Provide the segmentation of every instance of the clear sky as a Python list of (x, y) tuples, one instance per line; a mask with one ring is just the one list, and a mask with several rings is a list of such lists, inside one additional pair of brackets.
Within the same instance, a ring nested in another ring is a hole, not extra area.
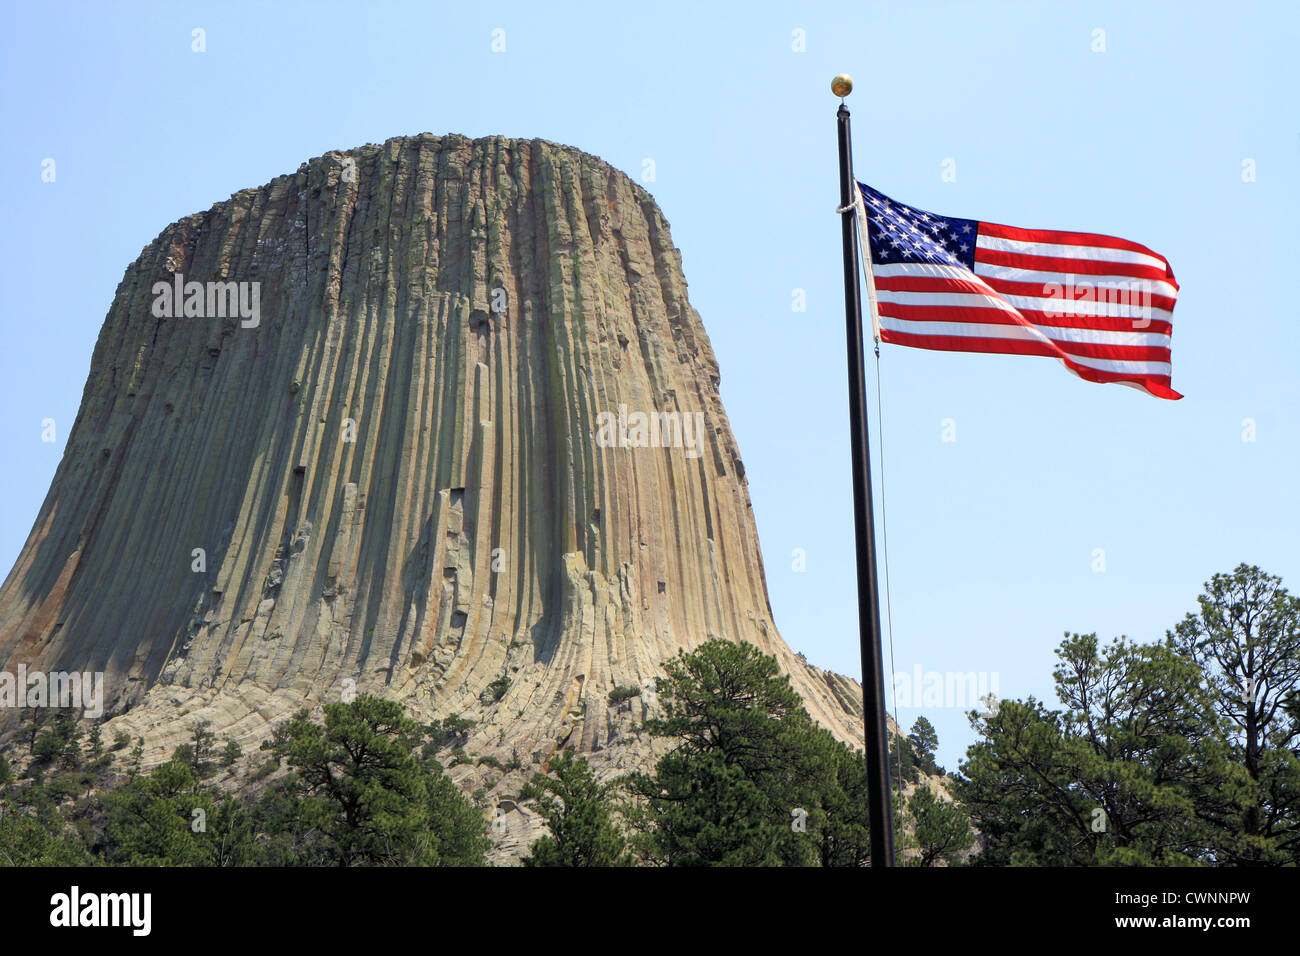
[[(1300, 590), (1296, 493), (1300, 459), (1297, 308), (1285, 286), (1297, 262), (1297, 15), (1294, 3), (756, 3), (6, 3), (0, 15), (0, 329), (0, 440), (7, 451), (0, 529), (0, 572), (7, 573), (30, 530), (75, 417), (99, 329), (125, 268), (166, 225), (326, 152), (420, 132), (542, 137), (593, 152), (645, 184), (664, 210), (722, 369), (722, 394), (746, 464), (777, 623), (787, 642), (817, 664), (859, 675), (837, 183), (833, 74), (851, 72), (856, 175), (893, 198), (938, 213), (1026, 226), (1110, 233), (1146, 244), (1169, 258), (1182, 289), (1173, 322), (1174, 402), (1074, 378), (1052, 359), (881, 349), (893, 631), (899, 671), (994, 674), (1001, 697), (1052, 696), (1053, 651), (1066, 630), (1155, 640), (1184, 615), (1210, 574), (1254, 562)], [(971, 740), (961, 699), (899, 712), (905, 727), (924, 711), (940, 732), (940, 761), (953, 768)], [(45, 418), (56, 420), (56, 442), (40, 441)], [(203, 29), (206, 52), (193, 52), (194, 28)], [(54, 182), (42, 181), (44, 159), (54, 159)]]

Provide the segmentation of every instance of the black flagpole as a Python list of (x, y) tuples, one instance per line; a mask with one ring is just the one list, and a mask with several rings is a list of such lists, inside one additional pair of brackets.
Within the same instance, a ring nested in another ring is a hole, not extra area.
[[(856, 187), (852, 172), (850, 136), (850, 113), (842, 100), (837, 113), (848, 365), (850, 430), (853, 476), (859, 627), (863, 678), (864, 722), (872, 866), (894, 866), (893, 826), (888, 763), (887, 737), (873, 511), (866, 413), (867, 398), (855, 214)], [(842, 98), (852, 90), (852, 81), (842, 74), (832, 82), (832, 90)]]

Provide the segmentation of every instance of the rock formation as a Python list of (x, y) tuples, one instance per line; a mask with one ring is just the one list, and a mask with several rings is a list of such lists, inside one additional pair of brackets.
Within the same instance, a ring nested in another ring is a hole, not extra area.
[[(151, 760), (161, 759), (199, 719), (249, 745), (299, 705), (318, 706), (351, 690), (401, 698), (423, 719), (455, 712), (479, 721), (469, 749), (532, 765), (559, 746), (576, 747), (625, 767), (653, 746), (639, 729), (662, 660), (715, 636), (752, 642), (777, 657), (816, 718), (846, 741), (862, 741), (857, 683), (808, 665), (779, 638), (767, 599), (761, 554), (740, 455), (719, 397), (719, 369), (687, 289), (665, 219), (648, 193), (598, 158), (548, 142), (424, 134), (328, 155), (168, 227), (125, 272), (97, 342), (77, 421), (34, 528), (0, 594), (0, 668), (103, 672), (113, 728), (146, 736)], [(611, 705), (609, 692), (627, 684), (646, 688), (641, 697)]]

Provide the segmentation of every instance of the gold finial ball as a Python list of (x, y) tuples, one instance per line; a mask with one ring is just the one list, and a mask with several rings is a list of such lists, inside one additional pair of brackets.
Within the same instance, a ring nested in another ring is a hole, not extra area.
[(850, 94), (853, 88), (853, 82), (850, 75), (842, 73), (833, 78), (831, 85), (831, 89), (834, 94), (842, 98)]

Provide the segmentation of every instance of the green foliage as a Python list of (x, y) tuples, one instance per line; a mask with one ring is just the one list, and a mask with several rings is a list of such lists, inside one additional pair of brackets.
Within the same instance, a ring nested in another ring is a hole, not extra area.
[(227, 738), (225, 745), (221, 751), (220, 764), (223, 767), (228, 768), (234, 765), (243, 755), (242, 749), (238, 743), (232, 738)]
[(912, 825), (906, 841), (908, 847), (917, 851), (919, 856), (909, 858), (909, 864), (922, 867), (932, 867), (939, 863), (955, 864), (973, 846), (974, 840), (968, 815), (960, 806), (939, 799), (929, 787), (924, 785), (916, 788), (907, 802), (907, 813)]
[(611, 705), (616, 705), (626, 700), (641, 696), (642, 691), (640, 687), (635, 685), (618, 685), (608, 694), (608, 700)]
[(93, 760), (98, 758), (104, 753), (101, 724), (96, 723), (92, 727), (87, 736), (86, 751), (88, 756)]
[(862, 867), (870, 864), (870, 836), (865, 756), (861, 751), (852, 750), (832, 737), (827, 731), (819, 729), (819, 744), (830, 765), (832, 774), (819, 789), (821, 818), (815, 832), (818, 844), (818, 862), (825, 867)]
[(87, 866), (93, 863), (76, 831), (55, 814), (40, 814), (9, 805), (0, 799), (0, 867), (65, 866)]
[(442, 719), (433, 721), (429, 726), (428, 731), (434, 749), (441, 749), (448, 746), (463, 747), (468, 741), (470, 735), (476, 725), (475, 721), (460, 717), (457, 713), (453, 713)]
[(192, 725), (189, 749), (191, 763), (193, 771), (199, 779), (203, 779), (211, 775), (216, 767), (216, 762), (212, 759), (212, 749), (215, 742), (215, 736), (210, 730), (210, 721), (202, 720)]
[(36, 741), (40, 731), (51, 718), (52, 712), (49, 708), (34, 707), (28, 709), (21, 720), (19, 727), (19, 736), (26, 738), (26, 745), (29, 752), (34, 751)]
[(665, 715), (646, 722), (652, 734), (676, 738), (678, 746), (659, 760), (653, 774), (633, 774), (628, 786), (636, 802), (628, 817), (638, 833), (634, 843), (645, 861), (669, 866), (860, 865), (865, 859), (866, 808), (861, 759), (812, 722), (787, 677), (781, 676), (776, 661), (750, 644), (713, 640), (667, 664), (666, 674), (657, 684)]
[[(1055, 710), (1034, 699), (1003, 701), (969, 716), (978, 735), (952, 788), (956, 806), (921, 785), (894, 813), (911, 865), (959, 864), (980, 836), (976, 865), (1300, 865), (1300, 605), (1275, 578), (1245, 564), (1208, 582), (1197, 607), (1157, 645), (1068, 634), (1057, 651)], [(483, 816), (443, 771), (435, 755), (451, 747), (451, 765), (473, 760), (464, 750), (475, 724), (455, 714), (421, 727), (395, 703), (364, 697), (327, 707), (321, 724), (298, 712), (264, 746), (273, 756), (251, 779), (263, 782), (286, 762), (290, 772), (263, 785), (258, 800), (229, 795), (203, 782), (218, 765), (233, 766), (241, 749), (229, 738), (218, 752), (208, 724), (200, 722), (167, 762), (145, 772), (143, 738), (126, 754), (124, 783), (110, 790), (112, 757), (132, 744), (121, 730), (106, 751), (98, 723), (84, 733), (74, 712), (43, 708), (25, 716), (15, 746), (27, 746), (22, 780), (0, 755), (0, 865), (481, 865), (489, 843)], [(748, 644), (714, 640), (670, 662), (658, 688), (664, 716), (646, 722), (647, 729), (670, 744), (651, 772), (598, 784), (586, 761), (564, 750), (523, 791), (551, 826), (524, 862), (533, 866), (668, 865), (865, 865), (870, 861), (864, 759), (813, 723), (775, 661)], [(939, 773), (935, 728), (922, 716), (905, 738), (890, 736), (894, 785)], [(506, 765), (489, 756), (478, 762), (505, 771), (523, 769), (517, 754)], [(486, 693), (499, 701), (511, 685), (504, 675)], [(611, 705), (637, 695), (632, 686), (612, 690)]]
[(1055, 680), (1063, 710), (1049, 710), (1034, 700), (1004, 702), (995, 713), (971, 716), (981, 738), (968, 752), (957, 791), (983, 837), (979, 863), (1051, 865), (1297, 865), (1300, 856), (1300, 603), (1273, 577), (1245, 564), (1206, 583), (1196, 614), (1188, 614), (1160, 644), (1138, 645), (1122, 639), (1100, 649), (1095, 636), (1068, 636), (1059, 649)]
[(234, 796), (220, 794), (203, 786), (193, 767), (192, 753), (187, 745), (177, 748), (177, 754), (147, 774), (141, 774), (108, 795), (105, 801), (106, 831), (102, 850), (106, 863), (135, 866), (230, 866), (254, 863), (256, 850), (250, 814)]
[(572, 751), (565, 750), (553, 757), (549, 764), (550, 776), (537, 774), (523, 792), (523, 799), (537, 801), (538, 810), (548, 823), (550, 834), (535, 841), (523, 864), (534, 867), (557, 867), (631, 866), (635, 861), (628, 849), (626, 838), (614, 821), (610, 806), (612, 793), (618, 788), (618, 782), (598, 783), (584, 758), (576, 757)]
[(486, 823), (480, 810), (466, 798), (457, 785), (434, 764), (425, 770), (428, 795), (425, 806), (425, 831), (421, 834), (422, 850), (418, 857), (430, 865), (449, 867), (486, 865), (485, 853), (492, 843), (486, 836)]
[(136, 744), (129, 753), (127, 768), (128, 780), (133, 781), (140, 772), (142, 764), (144, 752), (144, 739), (141, 735), (138, 739)]
[(485, 821), (430, 758), (423, 760), (414, 752), (424, 741), (424, 728), (406, 716), (400, 703), (361, 695), (350, 703), (326, 704), (324, 725), (311, 721), (304, 710), (277, 729), (275, 737), (264, 746), (294, 769), (291, 787), (299, 802), (293, 823), (310, 845), (313, 860), (338, 865), (473, 865), (483, 863), (486, 848)]
[(939, 775), (944, 772), (936, 763), (934, 757), (939, 741), (933, 725), (923, 716), (918, 716), (908, 736), (908, 740), (915, 758), (916, 764), (922, 772), (931, 775)]
[(1202, 807), (1202, 815), (1213, 825), (1214, 856), (1224, 862), (1248, 865), (1300, 863), (1300, 698), (1300, 600), (1288, 594), (1280, 579), (1263, 573), (1259, 568), (1242, 564), (1228, 574), (1216, 574), (1205, 586), (1196, 614), (1188, 614), (1169, 636), (1180, 652), (1199, 666), (1214, 714), (1224, 721), (1228, 759), (1241, 768), (1248, 778), (1236, 800)]
[(265, 779), (280, 769), (280, 761), (273, 757), (268, 759), (251, 774), (249, 778), (251, 782), (258, 782)]
[(43, 769), (57, 763), (72, 770), (80, 765), (82, 757), (80, 740), (82, 733), (75, 714), (70, 710), (61, 710), (54, 711), (53, 717), (39, 725), (39, 733), (35, 736), (31, 745), (31, 752), (34, 762)]
[(891, 732), (888, 736), (889, 759), (891, 787), (896, 792), (900, 792), (903, 788), (904, 783), (915, 783), (920, 779), (917, 758), (909, 739), (901, 734)]
[(1211, 801), (1229, 799), (1242, 782), (1224, 758), (1225, 750), (1196, 666), (1166, 645), (1139, 645), (1120, 639), (1101, 649), (1094, 635), (1073, 635), (1062, 642), (1054, 680), (1065, 710), (1052, 712), (1035, 700), (1001, 702), (995, 712), (970, 716), (981, 739), (968, 750), (956, 791), (985, 840), (980, 862), (988, 864), (1087, 865), (1171, 865), (1208, 860), (1205, 831), (1196, 806), (1197, 793)]

